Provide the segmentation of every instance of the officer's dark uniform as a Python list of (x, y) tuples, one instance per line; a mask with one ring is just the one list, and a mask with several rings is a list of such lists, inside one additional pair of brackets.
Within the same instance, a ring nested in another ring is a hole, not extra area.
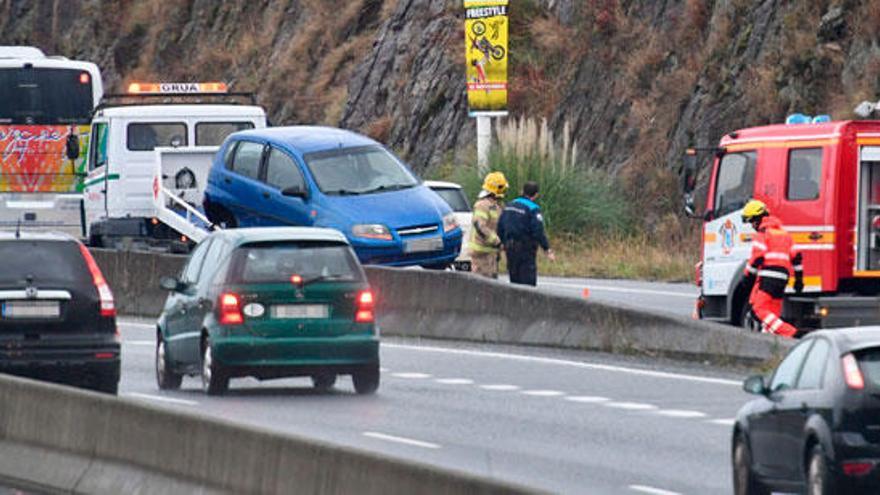
[(549, 250), (549, 243), (544, 231), (543, 219), (540, 208), (537, 204), (525, 197), (519, 197), (507, 205), (502, 212), (499, 222), (497, 232), (505, 248), (510, 282), (515, 283), (535, 286), (537, 279), (536, 255), (538, 247)]

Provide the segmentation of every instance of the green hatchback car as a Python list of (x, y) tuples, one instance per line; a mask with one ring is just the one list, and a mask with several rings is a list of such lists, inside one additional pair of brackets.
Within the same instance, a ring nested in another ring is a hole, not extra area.
[(379, 337), (374, 312), (374, 298), (362, 268), (343, 234), (331, 229), (289, 227), (232, 229), (213, 233), (199, 244), (192, 253), (179, 278), (162, 278), (161, 286), (170, 292), (157, 324), (156, 373), (159, 389), (178, 389), (184, 375), (201, 375), (203, 390), (212, 395), (225, 393), (231, 378), (251, 376), (261, 380), (310, 375), (316, 388), (325, 390), (333, 387), (338, 375), (351, 375), (356, 393), (373, 394), (379, 386)]

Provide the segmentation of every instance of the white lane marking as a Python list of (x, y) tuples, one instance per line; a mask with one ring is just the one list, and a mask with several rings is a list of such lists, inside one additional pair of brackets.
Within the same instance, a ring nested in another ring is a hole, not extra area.
[(384, 434), (377, 432), (366, 431), (362, 433), (364, 436), (376, 439), (407, 445), (431, 449), (441, 449), (440, 445), (428, 442), (402, 437)]
[(637, 411), (640, 410), (642, 411), (651, 410), (657, 409), (657, 406), (651, 404), (632, 402), (608, 402), (603, 404), (604, 406), (612, 408)]
[(609, 402), (611, 399), (605, 397), (597, 396), (570, 396), (565, 398), (565, 400), (580, 403), (600, 403)]
[(397, 378), (412, 379), (424, 379), (432, 377), (430, 374), (414, 372), (400, 372), (398, 373), (392, 373), (391, 377), (392, 376)]
[(710, 423), (719, 425), (724, 426), (733, 426), (735, 423), (735, 419), (730, 418), (732, 419), (717, 419), (709, 420), (708, 422)]
[(687, 419), (692, 418), (703, 418), (708, 415), (700, 411), (686, 410), (681, 410), (669, 409), (667, 410), (660, 410), (656, 412), (656, 414), (667, 417), (678, 418), (683, 418)]
[(603, 371), (617, 372), (650, 377), (682, 380), (696, 382), (741, 387), (742, 381), (667, 372), (655, 371), (611, 365), (605, 365), (552, 358), (495, 352), (428, 346), (420, 346), (390, 343), (381, 343), (382, 347), (386, 348), (401, 349), (426, 352), (433, 352), (515, 360), (535, 363), (559, 365)]
[(565, 395), (564, 392), (559, 391), (555, 390), (525, 390), (520, 392), (521, 394), (530, 396), (543, 397), (556, 397), (560, 396)]
[(480, 388), (485, 390), (494, 391), (515, 391), (520, 389), (520, 387), (515, 385), (501, 384), (491, 384), (487, 385), (481, 385)]
[(380, 367), (380, 373), (386, 373), (390, 372), (390, 368)]
[(644, 485), (629, 485), (629, 488), (634, 491), (648, 494), (653, 495), (682, 495), (678, 492), (671, 491)]
[(538, 287), (553, 287), (580, 290), (587, 287), (591, 291), (611, 292), (633, 294), (658, 295), (694, 299), (697, 297), (697, 293), (685, 293), (664, 291), (648, 289), (625, 288), (588, 284), (570, 284), (554, 282), (539, 282)]
[(469, 385), (474, 383), (474, 381), (469, 379), (459, 378), (444, 378), (440, 379), (435, 380), (437, 383), (449, 385)]
[(139, 399), (155, 401), (176, 404), (192, 406), (198, 405), (198, 402), (189, 400), (179, 399), (167, 397), (148, 394), (139, 393), (135, 392), (127, 392), (122, 395), (134, 398)]
[(149, 346), (151, 347), (156, 345), (157, 344), (153, 341), (127, 341), (123, 340), (123, 345), (142, 346)]
[(156, 323), (149, 324), (151, 323), (134, 322), (130, 321), (120, 320), (117, 324), (128, 327), (141, 328), (156, 330)]

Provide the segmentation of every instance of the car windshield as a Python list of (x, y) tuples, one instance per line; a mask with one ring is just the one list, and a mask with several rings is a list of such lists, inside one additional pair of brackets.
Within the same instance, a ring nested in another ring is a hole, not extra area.
[(245, 245), (235, 250), (231, 260), (228, 281), (232, 283), (266, 283), (289, 282), (294, 275), (301, 276), (304, 283), (320, 280), (349, 281), (364, 281), (364, 275), (349, 246), (337, 243), (309, 242), (272, 242)]
[(0, 242), (0, 286), (17, 286), (27, 283), (28, 279), (38, 286), (48, 283), (68, 283), (91, 279), (78, 245), (74, 242), (70, 242), (43, 240), (10, 240)]
[(461, 189), (453, 188), (435, 188), (434, 191), (451, 207), (454, 212), (470, 212), (471, 210), (463, 191)]
[(305, 156), (305, 160), (320, 190), (326, 194), (336, 195), (357, 194), (368, 194), (414, 187), (419, 183), (392, 154), (380, 146), (368, 146), (366, 147), (348, 148), (309, 154)]

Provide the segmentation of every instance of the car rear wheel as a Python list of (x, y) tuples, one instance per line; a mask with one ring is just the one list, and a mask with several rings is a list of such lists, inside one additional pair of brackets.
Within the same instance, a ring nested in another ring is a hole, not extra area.
[(228, 390), (229, 378), (222, 366), (215, 362), (213, 358), (212, 346), (209, 340), (205, 338), (202, 348), (202, 361), (201, 374), (203, 390), (209, 395), (222, 395)]
[(751, 454), (748, 446), (743, 436), (739, 434), (734, 448), (733, 465), (734, 491), (735, 495), (770, 495), (771, 492), (761, 484), (755, 477), (751, 467)]
[(158, 389), (165, 390), (175, 390), (180, 388), (183, 376), (174, 372), (168, 360), (166, 345), (163, 339), (160, 337), (157, 342), (155, 362), (155, 366)]
[(811, 451), (807, 471), (807, 495), (833, 495), (837, 492), (832, 475), (829, 471), (826, 457), (824, 451), (820, 445), (814, 445)]
[(352, 374), (352, 378), (355, 390), (359, 394), (366, 395), (375, 393), (379, 386), (380, 380), (380, 373), (378, 364), (362, 366), (359, 370)]
[(332, 373), (321, 373), (312, 376), (312, 380), (314, 388), (319, 391), (324, 392), (328, 391), (333, 388), (335, 384), (337, 379), (337, 375)]

